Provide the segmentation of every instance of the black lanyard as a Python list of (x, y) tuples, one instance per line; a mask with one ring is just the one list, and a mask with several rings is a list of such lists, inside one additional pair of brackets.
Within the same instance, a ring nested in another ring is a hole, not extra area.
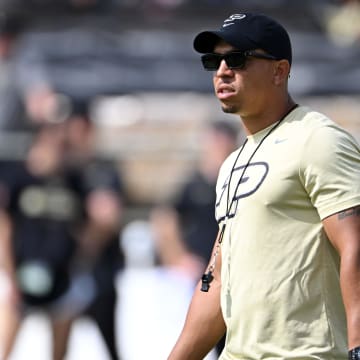
[(222, 243), (226, 227), (227, 221), (229, 217), (232, 205), (234, 203), (237, 191), (243, 179), (244, 175), (254, 156), (267, 137), (278, 127), (287, 116), (290, 113), (299, 105), (295, 104), (266, 134), (261, 140), (250, 156), (242, 172), (239, 180), (236, 186), (233, 197), (230, 202), (230, 188), (232, 177), (241, 154), (248, 140), (246, 139), (241, 148), (235, 160), (230, 173), (229, 180), (227, 186), (227, 203), (225, 216), (225, 220), (221, 228), (218, 238), (216, 248), (213, 255), (213, 260), (208, 268), (208, 272), (203, 274), (201, 279), (202, 283), (201, 287), (201, 291), (208, 292), (211, 283), (213, 279), (213, 272), (215, 268), (216, 263), (216, 259), (219, 253), (219, 248), (221, 243)]

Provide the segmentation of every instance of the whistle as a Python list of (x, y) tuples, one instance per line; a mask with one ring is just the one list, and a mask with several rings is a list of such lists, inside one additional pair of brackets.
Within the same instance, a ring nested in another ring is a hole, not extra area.
[(211, 272), (209, 271), (208, 273), (204, 274), (203, 275), (201, 279), (202, 280), (201, 291), (206, 292), (208, 292), (210, 287), (210, 283), (211, 283), (214, 277), (213, 277)]

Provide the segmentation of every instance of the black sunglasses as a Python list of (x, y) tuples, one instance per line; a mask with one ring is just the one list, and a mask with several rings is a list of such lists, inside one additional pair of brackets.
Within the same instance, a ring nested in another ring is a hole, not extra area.
[(201, 59), (204, 69), (210, 71), (217, 71), (223, 59), (226, 63), (226, 64), (229, 69), (244, 69), (246, 65), (247, 58), (251, 57), (270, 60), (278, 60), (277, 58), (271, 55), (261, 53), (253, 51), (238, 52), (235, 51), (224, 54), (209, 53), (201, 56)]

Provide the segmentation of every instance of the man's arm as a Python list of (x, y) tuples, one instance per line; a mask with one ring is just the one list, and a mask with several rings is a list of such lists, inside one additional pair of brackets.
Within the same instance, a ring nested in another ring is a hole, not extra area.
[(339, 253), (341, 258), (340, 273), (340, 282), (347, 319), (348, 337), (348, 342), (349, 350), (360, 345), (360, 206), (354, 208), (348, 209), (326, 218), (323, 222), (325, 230), (331, 242)]
[[(201, 291), (201, 280), (195, 290), (188, 312), (183, 329), (176, 344), (167, 360), (202, 360), (206, 355), (217, 343), (225, 333), (225, 325), (220, 306), (220, 298), (221, 282), (220, 278), (221, 258), (221, 251), (219, 247), (219, 253), (216, 259), (216, 265), (213, 274), (214, 278), (210, 285), (209, 291), (205, 292)], [(215, 246), (213, 252), (215, 251), (218, 243), (216, 239)]]

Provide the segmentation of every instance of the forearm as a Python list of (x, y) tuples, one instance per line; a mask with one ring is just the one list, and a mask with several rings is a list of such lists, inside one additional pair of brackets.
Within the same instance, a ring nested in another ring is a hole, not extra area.
[(204, 292), (200, 291), (200, 283), (196, 288), (188, 313), (183, 330), (175, 346), (168, 359), (169, 360), (202, 360), (206, 355), (217, 343), (225, 333), (225, 326), (220, 307), (220, 283), (214, 280), (208, 292)]
[(346, 313), (347, 319), (348, 343), (349, 350), (360, 345), (360, 274), (360, 256), (355, 253), (352, 253), (347, 255), (343, 255), (340, 277), (341, 285)]
[(323, 220), (324, 227), (329, 239), (339, 254), (341, 259), (340, 268), (340, 283), (343, 301), (345, 308), (347, 321), (348, 343), (349, 350), (360, 345), (360, 256), (360, 206), (347, 209), (331, 216)]

